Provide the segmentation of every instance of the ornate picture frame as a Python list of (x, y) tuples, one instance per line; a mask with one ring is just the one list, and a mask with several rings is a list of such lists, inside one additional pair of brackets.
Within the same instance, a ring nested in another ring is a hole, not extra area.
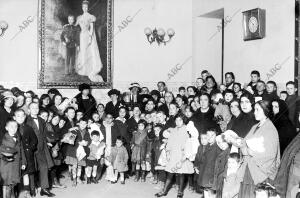
[[(107, 89), (112, 88), (113, 56), (113, 0), (39, 0), (39, 7), (38, 34), (38, 88), (77, 88), (79, 84), (85, 83), (94, 88), (100, 88)], [(72, 24), (72, 17), (74, 22)]]

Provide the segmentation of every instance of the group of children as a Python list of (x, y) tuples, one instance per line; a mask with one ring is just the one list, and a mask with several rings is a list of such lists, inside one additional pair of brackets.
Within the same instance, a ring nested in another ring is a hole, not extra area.
[[(159, 189), (164, 189), (168, 173), (166, 169), (169, 159), (167, 147), (170, 134), (170, 128), (176, 128), (175, 116), (182, 113), (189, 121), (185, 123), (189, 137), (185, 144), (184, 151), (184, 157), (172, 167), (171, 172), (175, 173), (187, 160), (193, 163), (194, 173), (188, 175), (188, 187), (191, 191), (198, 192), (206, 198), (214, 197), (233, 198), (238, 196), (241, 180), (238, 170), (242, 163), (243, 159), (239, 151), (226, 138), (225, 130), (235, 111), (229, 111), (229, 103), (238, 97), (239, 89), (226, 89), (221, 93), (208, 93), (209, 85), (205, 89), (196, 89), (195, 87), (179, 88), (179, 94), (175, 97), (169, 92), (164, 92), (164, 97), (157, 96), (155, 101), (155, 95), (128, 107), (126, 101), (122, 104), (117, 91), (109, 94), (110, 98), (117, 97), (117, 106), (112, 113), (102, 104), (98, 104), (94, 111), (87, 113), (79, 107), (78, 100), (73, 100), (62, 108), (60, 104), (64, 103), (60, 94), (45, 94), (37, 101), (38, 97), (32, 95), (30, 100), (25, 99), (23, 106), (9, 110), (8, 106), (13, 106), (8, 102), (17, 103), (15, 96), (5, 95), (2, 99), (4, 111), (11, 112), (1, 132), (2, 140), (0, 148), (1, 157), (0, 171), (4, 197), (13, 197), (15, 186), (21, 183), (28, 196), (35, 196), (35, 190), (37, 186), (35, 177), (41, 169), (34, 164), (37, 159), (36, 152), (42, 150), (49, 152), (52, 164), (48, 166), (51, 186), (55, 188), (66, 188), (59, 182), (65, 167), (74, 187), (80, 184), (97, 184), (106, 170), (105, 179), (114, 184), (118, 182), (125, 184), (126, 178), (132, 177), (135, 182), (148, 180)], [(257, 192), (268, 190), (270, 198), (273, 192), (266, 184), (258, 187)], [(28, 126), (28, 118), (37, 123), (37, 127)], [(38, 112), (38, 123), (32, 114), (33, 110)], [(37, 133), (44, 124), (45, 128), (43, 135)], [(177, 178), (173, 187), (178, 188)], [(210, 83), (211, 77), (207, 77), (206, 83)], [(200, 112), (200, 108), (205, 109), (205, 113)], [(215, 127), (207, 127), (213, 122)], [(196, 112), (202, 115), (195, 118)], [(171, 102), (167, 101), (169, 97), (173, 98)], [(50, 109), (49, 100), (53, 101)], [(233, 88), (238, 84), (233, 82)], [(236, 100), (237, 106), (241, 104)], [(51, 194), (46, 194), (49, 198)]]

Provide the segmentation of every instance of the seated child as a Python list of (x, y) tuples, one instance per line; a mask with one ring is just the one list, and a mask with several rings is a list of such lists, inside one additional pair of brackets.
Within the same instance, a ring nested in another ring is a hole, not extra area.
[(104, 153), (105, 144), (106, 143), (102, 142), (103, 138), (101, 139), (100, 132), (95, 130), (91, 132), (91, 142), (89, 146), (88, 146), (90, 150), (89, 156), (87, 158), (86, 163), (87, 167), (86, 168), (87, 184), (91, 184), (91, 182), (95, 183), (95, 184), (99, 182), (96, 180), (97, 170), (99, 160)]
[(112, 183), (116, 183), (117, 182), (119, 173), (120, 173), (120, 178), (121, 184), (125, 184), (125, 179), (124, 174), (127, 170), (128, 172), (128, 158), (129, 158), (127, 150), (123, 145), (125, 140), (124, 139), (122, 136), (118, 136), (116, 140), (116, 146), (112, 147), (110, 157), (110, 161), (112, 166), (114, 170), (115, 177), (115, 181)]

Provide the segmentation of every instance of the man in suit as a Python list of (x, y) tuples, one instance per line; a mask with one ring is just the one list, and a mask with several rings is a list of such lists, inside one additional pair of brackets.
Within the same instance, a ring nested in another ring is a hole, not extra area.
[(27, 119), (26, 124), (30, 126), (34, 131), (36, 135), (38, 140), (37, 147), (37, 151), (35, 152), (35, 156), (39, 173), (39, 179), (41, 188), (40, 195), (43, 196), (45, 195), (49, 197), (53, 197), (56, 195), (49, 191), (49, 187), (48, 170), (54, 165), (53, 162), (50, 152), (47, 146), (46, 135), (46, 124), (43, 119), (42, 119), (37, 116), (39, 111), (39, 104), (34, 102), (29, 105), (29, 112), (30, 114)]
[(74, 17), (73, 15), (69, 15), (68, 18), (68, 24), (64, 25), (63, 27), (63, 31), (61, 35), (61, 40), (63, 44), (66, 48), (65, 70), (65, 74), (68, 75), (73, 73), (75, 68), (75, 63), (76, 47), (79, 46), (78, 37), (78, 30), (76, 26), (74, 26)]
[(160, 97), (163, 98), (165, 97), (165, 92), (166, 94), (167, 88), (165, 82), (161, 81), (160, 80), (157, 84), (158, 91), (160, 92)]

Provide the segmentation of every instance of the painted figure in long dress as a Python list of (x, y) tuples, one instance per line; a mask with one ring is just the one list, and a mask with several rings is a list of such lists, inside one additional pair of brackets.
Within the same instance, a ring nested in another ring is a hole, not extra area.
[(96, 82), (103, 82), (103, 79), (99, 73), (103, 66), (101, 60), (97, 42), (96, 37), (94, 23), (96, 21), (96, 17), (88, 13), (88, 9), (89, 3), (87, 0), (84, 0), (82, 3), (83, 14), (77, 17), (77, 20), (75, 25), (79, 25), (81, 29), (80, 36), (80, 43), (79, 50), (77, 58), (76, 71), (79, 75), (88, 76), (91, 81)]

